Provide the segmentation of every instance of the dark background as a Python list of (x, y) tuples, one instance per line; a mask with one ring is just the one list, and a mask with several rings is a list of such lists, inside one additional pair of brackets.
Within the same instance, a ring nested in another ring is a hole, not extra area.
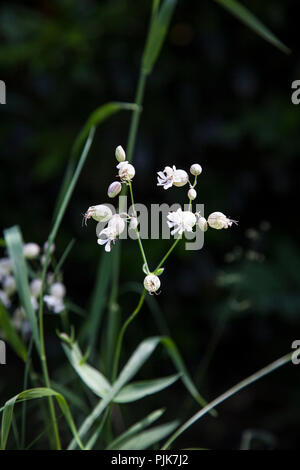
[[(204, 168), (198, 186), (199, 202), (205, 204), (206, 214), (219, 209), (239, 221), (239, 226), (226, 231), (208, 231), (201, 252), (185, 251), (183, 246), (169, 259), (162, 280), (162, 294), (157, 298), (170, 332), (202, 394), (211, 400), (240, 380), (291, 350), (291, 343), (299, 338), (300, 284), (300, 255), (297, 240), (299, 234), (298, 209), (300, 139), (299, 128), (299, 108), (291, 103), (291, 82), (300, 78), (298, 2), (290, 0), (243, 1), (293, 51), (289, 57), (261, 39), (212, 1), (190, 2), (179, 1), (163, 50), (148, 81), (134, 159), (137, 174), (134, 181), (136, 201), (145, 203), (180, 202), (184, 191), (174, 188), (166, 192), (156, 186), (156, 172), (171, 164), (187, 170), (192, 163), (199, 162)], [(7, 104), (0, 107), (1, 168), (0, 179), (1, 219), (2, 229), (19, 223), (25, 240), (42, 244), (48, 236), (54, 207), (73, 141), (84, 122), (95, 108), (108, 101), (133, 101), (142, 51), (147, 32), (151, 2), (74, 0), (36, 2), (0, 2), (0, 70), (7, 87)], [(299, 370), (293, 365), (288, 365), (224, 403), (219, 409), (219, 418), (204, 417), (177, 441), (177, 446), (222, 449), (239, 449), (243, 433), (250, 429), (262, 431), (262, 436), (251, 445), (258, 448), (297, 448), (299, 437)], [(126, 144), (131, 114), (125, 111), (112, 117), (98, 128), (96, 138), (57, 239), (57, 250), (61, 253), (72, 236), (76, 243), (63, 270), (69, 299), (83, 308), (88, 308), (99, 257), (104, 251), (96, 244), (93, 223), (83, 230), (80, 216), (90, 205), (105, 202), (107, 186), (115, 177), (114, 147)], [(197, 404), (183, 399), (187, 395), (183, 385), (179, 384), (156, 396), (125, 407), (124, 419), (127, 426), (157, 407), (168, 405), (167, 417), (186, 418), (197, 410)], [(157, 333), (157, 324), (146, 306), (125, 337), (125, 358), (144, 337)], [(125, 241), (122, 250), (121, 283), (142, 281), (137, 243)], [(10, 397), (22, 388), (22, 366), (10, 356), (2, 387), (3, 397)], [(142, 372), (141, 377), (163, 376), (175, 370), (161, 349)], [(65, 360), (55, 333), (55, 324), (50, 320), (47, 335), (50, 346), (50, 366), (55, 377), (58, 362)], [(168, 241), (148, 241), (144, 245), (155, 265), (169, 245)], [(124, 320), (136, 302), (136, 295), (131, 293), (119, 298)], [(80, 326), (81, 320), (75, 316), (74, 322)]]

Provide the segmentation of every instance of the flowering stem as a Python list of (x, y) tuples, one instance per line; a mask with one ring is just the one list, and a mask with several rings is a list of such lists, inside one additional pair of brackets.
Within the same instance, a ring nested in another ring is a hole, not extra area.
[(120, 331), (117, 342), (116, 346), (116, 350), (113, 367), (112, 377), (112, 381), (113, 383), (116, 379), (118, 369), (120, 354), (122, 346), (123, 338), (127, 328), (129, 325), (137, 315), (139, 312), (144, 302), (145, 297), (146, 293), (146, 290), (144, 289), (140, 297), (138, 304), (136, 308), (133, 312), (128, 318), (123, 325)]
[[(137, 238), (142, 256), (144, 263), (148, 272), (150, 272), (149, 269), (148, 264), (144, 250), (140, 236), (140, 234), (138, 228), (135, 229), (137, 236)], [(134, 217), (137, 217), (137, 213), (136, 213), (134, 200), (132, 186), (131, 182), (130, 181), (129, 186), (130, 193), (132, 205)]]

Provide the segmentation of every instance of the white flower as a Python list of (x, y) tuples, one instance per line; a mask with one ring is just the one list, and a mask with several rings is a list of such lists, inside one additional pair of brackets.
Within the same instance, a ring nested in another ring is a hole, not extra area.
[(119, 214), (115, 214), (109, 221), (107, 227), (100, 232), (97, 242), (100, 245), (105, 245), (105, 251), (110, 253), (111, 249), (111, 243), (114, 243), (117, 237), (124, 231), (125, 227), (125, 223), (123, 219), (121, 218)]
[(92, 206), (88, 208), (88, 209), (84, 215), (84, 221), (86, 225), (87, 220), (91, 218), (91, 217), (98, 222), (105, 222), (109, 220), (112, 216), (112, 212), (110, 208), (104, 205), (95, 205), (97, 206)]
[(32, 296), (36, 298), (40, 295), (40, 293), (42, 285), (42, 280), (40, 279), (35, 279), (31, 281), (30, 286), (30, 291)]
[(11, 303), (9, 298), (7, 294), (2, 290), (0, 290), (0, 301), (4, 306), (8, 308), (9, 306), (10, 308)]
[(207, 220), (203, 217), (200, 216), (198, 219), (198, 225), (201, 231), (206, 232), (208, 227), (207, 222)]
[(61, 299), (65, 296), (66, 292), (66, 288), (65, 287), (62, 283), (58, 282), (56, 282), (52, 284), (50, 288), (50, 293), (51, 295), (60, 299)]
[(126, 159), (126, 154), (122, 146), (120, 145), (116, 148), (115, 153), (115, 155), (118, 162), (124, 162)]
[(37, 257), (39, 255), (40, 251), (40, 246), (35, 243), (28, 243), (24, 245), (23, 250), (23, 251), (25, 258), (29, 259), (33, 259)]
[(201, 174), (202, 172), (202, 168), (200, 164), (194, 164), (190, 167), (190, 171), (192, 175), (197, 176)]
[(8, 275), (11, 273), (12, 269), (12, 263), (10, 259), (11, 258), (1, 258), (0, 261), (0, 282)]
[(129, 182), (132, 180), (135, 175), (135, 167), (126, 161), (122, 161), (117, 165), (117, 169), (120, 171), (118, 173), (121, 180), (128, 183)]
[(57, 313), (57, 314), (63, 311), (65, 308), (63, 301), (59, 298), (52, 295), (45, 295), (44, 298), (45, 303), (46, 303), (48, 308), (55, 313)]
[(37, 299), (33, 296), (31, 295), (30, 299), (31, 301), (32, 307), (35, 311), (38, 310), (39, 305)]
[(160, 287), (161, 283), (159, 277), (153, 274), (150, 274), (146, 276), (144, 280), (144, 286), (147, 291), (151, 294), (157, 291)]
[(9, 296), (10, 296), (15, 292), (16, 288), (16, 282), (13, 276), (10, 275), (5, 278), (4, 277), (3, 285), (3, 289), (5, 293)]
[(233, 223), (237, 224), (237, 222), (228, 218), (221, 212), (214, 212), (208, 216), (208, 225), (212, 228), (219, 230), (220, 229), (231, 227)]
[(158, 181), (157, 186), (163, 186), (165, 190), (169, 188), (174, 185), (180, 187), (184, 185), (188, 182), (188, 174), (183, 170), (177, 170), (175, 166), (171, 167), (167, 166), (164, 170), (157, 173), (158, 175)]
[(196, 217), (192, 212), (188, 211), (184, 211), (180, 208), (175, 212), (169, 212), (168, 216), (167, 217), (167, 223), (169, 227), (174, 229), (170, 232), (173, 236), (177, 232), (180, 236), (184, 231), (191, 232), (192, 232), (192, 229), (196, 223)]
[(108, 193), (107, 191), (108, 197), (113, 198), (115, 197), (121, 192), (122, 186), (120, 182), (116, 181), (116, 182), (111, 183), (108, 189)]
[(191, 201), (192, 200), (196, 199), (197, 195), (197, 193), (195, 189), (194, 188), (190, 188), (188, 192), (188, 197)]

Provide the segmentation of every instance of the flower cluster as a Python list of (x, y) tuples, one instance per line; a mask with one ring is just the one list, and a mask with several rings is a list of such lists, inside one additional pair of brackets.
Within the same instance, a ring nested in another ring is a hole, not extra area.
[[(138, 221), (135, 213), (132, 188), (132, 180), (135, 175), (135, 168), (126, 159), (126, 153), (122, 147), (118, 146), (115, 151), (115, 156), (118, 162), (117, 167), (119, 181), (115, 181), (109, 185), (107, 194), (109, 198), (114, 198), (121, 192), (122, 184), (129, 185), (133, 208), (133, 216), (123, 213), (114, 215), (109, 207), (103, 204), (89, 207), (84, 216), (85, 224), (88, 219), (92, 218), (98, 222), (102, 222), (107, 224), (99, 233), (97, 243), (105, 247), (105, 251), (110, 252), (113, 245), (124, 230), (126, 226), (126, 221), (129, 221), (129, 228), (134, 229), (136, 231), (144, 263), (143, 269), (146, 276), (144, 280), (144, 287), (151, 294), (159, 292), (161, 283), (158, 276), (163, 272), (161, 265), (169, 254), (169, 252), (157, 269), (152, 272), (149, 269), (138, 230)], [(168, 226), (171, 230), (171, 234), (181, 238), (185, 232), (192, 232), (198, 226), (201, 231), (205, 232), (210, 227), (218, 230), (230, 228), (232, 224), (237, 222), (229, 218), (221, 212), (214, 212), (210, 214), (207, 220), (201, 213), (192, 211), (192, 201), (196, 200), (197, 194), (195, 188), (197, 184), (197, 178), (202, 172), (202, 168), (200, 164), (196, 163), (190, 167), (190, 172), (194, 179), (193, 183), (191, 183), (187, 172), (174, 166), (166, 166), (163, 171), (158, 171), (157, 185), (162, 187), (166, 190), (173, 186), (178, 187), (182, 187), (188, 184), (189, 188), (187, 194), (189, 202), (188, 210), (179, 209), (168, 213), (167, 218), (167, 222)]]
[[(0, 302), (8, 309), (12, 312), (12, 321), (16, 328), (21, 331), (26, 338), (31, 332), (30, 325), (25, 311), (23, 307), (18, 305), (18, 300), (16, 296), (16, 281), (13, 272), (13, 268), (11, 259), (3, 256), (0, 260)], [(39, 306), (39, 299), (42, 287), (41, 273), (48, 247), (46, 242), (42, 248), (37, 244), (32, 242), (24, 244), (23, 249), (24, 257), (30, 267), (30, 277), (31, 279), (29, 284), (31, 305), (34, 311), (37, 311)], [(65, 286), (59, 280), (55, 280), (54, 274), (50, 272), (47, 277), (46, 288), (50, 293), (44, 296), (44, 301), (50, 311), (58, 314), (66, 308), (63, 301), (66, 291)], [(50, 253), (54, 253), (55, 247), (53, 244), (50, 249)], [(60, 273), (56, 277), (60, 278)]]

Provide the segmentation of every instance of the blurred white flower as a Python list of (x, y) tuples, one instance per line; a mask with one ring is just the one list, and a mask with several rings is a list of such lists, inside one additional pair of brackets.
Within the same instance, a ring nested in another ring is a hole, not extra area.
[(52, 295), (45, 295), (44, 298), (44, 300), (49, 310), (50, 310), (57, 314), (61, 312), (65, 309), (65, 306), (61, 298), (56, 297)]
[[(48, 248), (48, 242), (46, 241), (43, 246), (43, 250), (45, 254), (46, 253)], [(52, 254), (55, 250), (55, 245), (53, 242), (50, 248), (50, 254)]]
[(180, 236), (184, 231), (191, 232), (193, 228), (196, 223), (196, 216), (192, 212), (188, 211), (183, 211), (180, 207), (177, 211), (173, 212), (169, 212), (167, 219), (167, 223), (169, 227), (174, 229), (171, 232), (172, 235), (178, 233)]
[(146, 276), (144, 280), (144, 286), (147, 291), (151, 294), (157, 292), (160, 287), (161, 283), (159, 277), (153, 274), (150, 274)]
[(24, 245), (23, 250), (23, 251), (25, 258), (29, 259), (33, 259), (37, 258), (40, 252), (40, 246), (35, 243), (28, 243)]
[(97, 206), (92, 206), (88, 208), (88, 209), (84, 215), (84, 221), (86, 225), (88, 219), (92, 218), (98, 222), (105, 222), (109, 220), (112, 216), (112, 212), (110, 208), (104, 205), (95, 205)]
[(228, 218), (221, 212), (213, 212), (213, 213), (209, 215), (207, 222), (210, 227), (218, 230), (221, 229), (227, 229), (227, 228), (232, 226), (233, 223), (237, 225), (237, 221), (232, 220)]
[(0, 301), (4, 306), (8, 308), (9, 306), (10, 308), (11, 303), (8, 295), (2, 290), (0, 290)]
[(11, 273), (12, 269), (12, 263), (10, 259), (11, 258), (6, 257), (0, 259), (0, 282), (8, 275)]
[(6, 277), (5, 277), (2, 284), (4, 292), (9, 296), (11, 296), (16, 290), (16, 282), (14, 277), (10, 275)]
[(117, 196), (121, 191), (122, 187), (121, 183), (118, 181), (111, 183), (108, 189), (108, 193), (107, 191), (108, 197), (113, 198)]
[(42, 285), (42, 280), (40, 279), (35, 279), (31, 281), (30, 286), (30, 291), (32, 296), (36, 298), (40, 295), (40, 293)]
[(116, 148), (115, 153), (115, 155), (118, 162), (124, 162), (126, 159), (126, 154), (122, 146), (120, 145)]
[(192, 175), (197, 176), (201, 174), (202, 172), (202, 168), (200, 164), (194, 164), (190, 167), (190, 171)]
[(55, 297), (62, 299), (65, 295), (66, 294), (66, 290), (65, 286), (61, 283), (60, 282), (56, 282), (52, 284), (50, 288), (50, 294)]
[(117, 165), (117, 169), (119, 170), (118, 174), (120, 178), (122, 181), (127, 183), (131, 181), (135, 175), (135, 167), (126, 161), (122, 161)]

